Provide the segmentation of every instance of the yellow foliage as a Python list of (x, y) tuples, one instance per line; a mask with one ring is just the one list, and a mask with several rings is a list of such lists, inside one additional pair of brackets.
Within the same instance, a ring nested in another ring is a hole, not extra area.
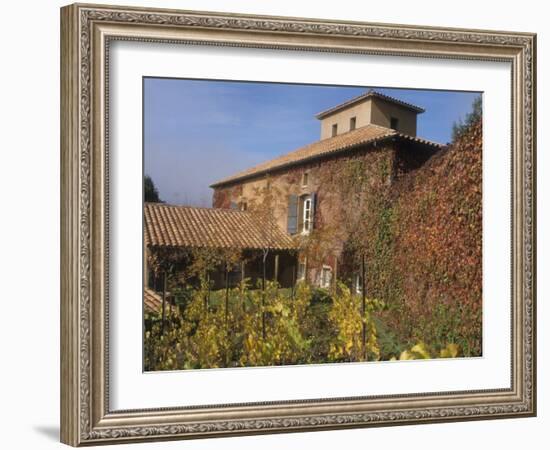
[[(443, 358), (453, 358), (458, 357), (460, 353), (460, 349), (458, 345), (453, 343), (448, 343), (446, 347), (440, 350), (439, 354), (430, 350), (428, 346), (423, 342), (419, 342), (410, 349), (402, 351), (399, 357), (399, 360), (433, 359), (438, 357)], [(391, 360), (397, 360), (394, 356)]]
[(444, 349), (441, 349), (440, 353), (440, 357), (443, 358), (454, 358), (458, 357), (460, 353), (460, 349), (458, 345), (453, 343), (449, 343)]
[[(351, 294), (350, 289), (342, 283), (338, 283), (333, 296), (333, 304), (329, 314), (329, 319), (335, 327), (338, 333), (330, 348), (329, 357), (334, 361), (354, 361), (379, 360), (380, 352), (377, 340), (377, 330), (370, 313), (382, 305), (376, 300), (367, 299), (364, 315), (362, 312), (361, 298)], [(363, 347), (363, 325), (365, 329), (365, 344)]]

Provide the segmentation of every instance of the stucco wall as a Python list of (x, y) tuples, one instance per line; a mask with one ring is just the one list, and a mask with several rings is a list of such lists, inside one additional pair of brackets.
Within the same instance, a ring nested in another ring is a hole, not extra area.
[(337, 126), (337, 134), (341, 134), (350, 131), (350, 119), (356, 116), (356, 128), (371, 124), (379, 125), (387, 128), (391, 128), (391, 117), (398, 118), (398, 125), (397, 130), (401, 132), (412, 136), (416, 136), (417, 130), (417, 114), (409, 109), (400, 106), (377, 98), (370, 98), (361, 102), (343, 109), (321, 120), (321, 140), (332, 137), (332, 128), (335, 123)]
[(332, 126), (337, 123), (337, 134), (341, 134), (350, 131), (350, 120), (352, 117), (356, 117), (356, 128), (362, 127), (371, 123), (371, 111), (372, 103), (371, 99), (366, 100), (366, 101), (353, 105), (325, 118), (321, 120), (321, 140), (332, 137)]
[[(213, 198), (213, 208), (229, 208), (246, 200), (249, 211), (261, 204), (263, 194), (268, 185), (274, 194), (272, 212), (279, 227), (286, 231), (288, 214), (288, 198), (291, 194), (295, 195), (316, 194), (314, 213), (314, 230), (319, 231), (325, 229), (338, 230), (341, 219), (336, 211), (340, 211), (340, 197), (334, 189), (331, 177), (352, 161), (362, 160), (365, 167), (374, 169), (368, 172), (367, 183), (375, 184), (384, 183), (390, 186), (398, 165), (395, 160), (397, 149), (396, 144), (390, 143), (383, 147), (358, 150), (349, 155), (330, 158), (288, 169), (284, 171), (243, 182), (232, 186), (215, 188)], [(329, 248), (325, 248), (317, 253), (313, 259), (309, 258), (307, 266), (307, 276), (309, 281), (317, 283), (321, 268), (326, 265), (332, 268), (334, 277), (338, 272), (338, 261), (342, 254), (343, 246), (346, 236), (342, 233), (336, 233)], [(308, 172), (308, 186), (302, 186), (302, 177), (304, 172)], [(391, 169), (381, 175), (378, 169), (382, 165)]]
[(398, 119), (398, 124), (397, 131), (407, 134), (411, 136), (416, 136), (417, 130), (417, 114), (410, 110), (394, 104), (374, 99), (372, 103), (371, 112), (371, 119), (372, 123), (389, 128), (391, 127), (391, 117), (394, 117)]

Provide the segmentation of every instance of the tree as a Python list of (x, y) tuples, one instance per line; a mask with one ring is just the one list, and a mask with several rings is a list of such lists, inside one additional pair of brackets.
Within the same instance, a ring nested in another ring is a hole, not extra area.
[(456, 142), (459, 138), (482, 118), (482, 98), (480, 94), (473, 100), (471, 110), (466, 116), (465, 120), (460, 119), (453, 123), (452, 130), (452, 142)]
[(151, 202), (162, 203), (164, 202), (160, 199), (158, 191), (152, 179), (149, 175), (145, 175), (144, 180), (144, 196), (145, 202)]

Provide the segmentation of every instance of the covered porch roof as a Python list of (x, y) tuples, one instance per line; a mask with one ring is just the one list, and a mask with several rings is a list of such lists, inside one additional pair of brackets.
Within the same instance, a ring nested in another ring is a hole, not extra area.
[(292, 238), (273, 221), (267, 220), (252, 212), (213, 208), (206, 208), (168, 205), (161, 203), (146, 203), (144, 209), (144, 233), (145, 245), (152, 247), (206, 248), (257, 250), (268, 248), (274, 250), (293, 250), (297, 248)]

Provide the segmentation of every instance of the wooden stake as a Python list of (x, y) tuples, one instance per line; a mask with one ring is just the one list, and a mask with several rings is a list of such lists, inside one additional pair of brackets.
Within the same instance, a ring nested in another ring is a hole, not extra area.
[(262, 308), (262, 339), (265, 340), (266, 336), (266, 328), (265, 305), (265, 293), (266, 271), (266, 261), (268, 253), (264, 251), (263, 259), (263, 263), (262, 284), (262, 294), (261, 298)]
[[(241, 263), (241, 290), (244, 283), (245, 277), (245, 265), (246, 267), (244, 260), (242, 260)], [(245, 311), (244, 296), (243, 297), (241, 293), (241, 308), (244, 314)]]
[(166, 295), (167, 279), (166, 272), (163, 272), (163, 283), (162, 304), (162, 316), (161, 331), (161, 335), (165, 334), (164, 333), (165, 328), (166, 312)]
[(294, 264), (292, 270), (292, 287), (291, 292), (292, 300), (294, 300), (295, 296), (296, 287), (297, 279), (296, 281), (297, 276), (296, 272), (297, 270), (297, 266), (298, 265)]
[(336, 293), (337, 287), (338, 267), (338, 260), (336, 256), (334, 254), (334, 274), (332, 282), (332, 291)]
[(226, 262), (226, 267), (225, 288), (225, 322), (226, 330), (228, 330), (228, 317), (229, 297), (229, 266)]

